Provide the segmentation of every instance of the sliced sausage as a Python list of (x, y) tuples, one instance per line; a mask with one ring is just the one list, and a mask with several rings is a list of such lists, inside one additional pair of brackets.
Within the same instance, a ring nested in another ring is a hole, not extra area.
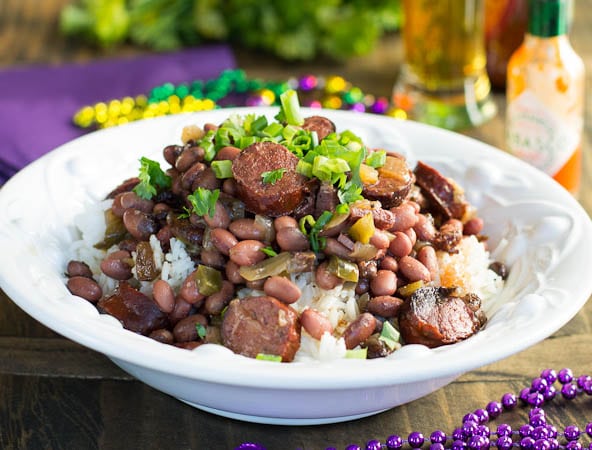
[(288, 362), (292, 361), (300, 345), (301, 326), (299, 321), (297, 312), (289, 306), (272, 297), (266, 296), (248, 297), (231, 301), (224, 315), (221, 332), (224, 345), (236, 353), (249, 357), (255, 358), (258, 354), (263, 354), (280, 356), (283, 362)]

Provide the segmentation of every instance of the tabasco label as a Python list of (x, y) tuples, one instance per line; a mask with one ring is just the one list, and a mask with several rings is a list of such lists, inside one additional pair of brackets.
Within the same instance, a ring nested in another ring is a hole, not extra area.
[(506, 140), (509, 152), (552, 176), (556, 174), (565, 164), (574, 152), (579, 144), (582, 122), (580, 118), (563, 118), (552, 111), (531, 91), (526, 90), (508, 105), (506, 123)]

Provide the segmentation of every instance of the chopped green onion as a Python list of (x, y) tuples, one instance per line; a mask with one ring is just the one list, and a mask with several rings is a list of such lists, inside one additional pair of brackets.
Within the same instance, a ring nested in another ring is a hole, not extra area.
[(273, 122), (266, 127), (262, 130), (262, 134), (268, 136), (273, 137), (280, 136), (282, 133), (284, 127), (280, 123), (276, 122)]
[(258, 353), (255, 359), (260, 360), (262, 360), (274, 362), (281, 362), (282, 358), (281, 356), (277, 355), (273, 355), (261, 353)]
[(249, 132), (253, 134), (257, 134), (265, 130), (268, 125), (268, 122), (266, 117), (261, 115), (256, 118), (251, 124)]
[(213, 160), (216, 154), (216, 149), (214, 144), (213, 141), (206, 140), (202, 140), (200, 144), (200, 145), (204, 150), (204, 159), (209, 162)]
[(211, 167), (217, 179), (222, 179), (233, 178), (232, 165), (232, 160), (221, 160), (219, 161), (212, 161)]
[(295, 90), (287, 90), (280, 95), (281, 109), (285, 122), (289, 125), (302, 125), (304, 121), (300, 111), (300, 106), (297, 93)]
[(335, 175), (341, 174), (350, 171), (350, 167), (345, 160), (337, 157), (331, 158), (319, 155), (315, 157), (312, 170), (313, 175), (322, 181), (332, 181)]
[(312, 164), (307, 162), (303, 159), (300, 159), (297, 164), (296, 168), (296, 172), (310, 178), (312, 177), (312, 172), (313, 166)]
[(243, 149), (257, 142), (258, 138), (254, 136), (242, 136), (238, 142), (237, 146), (241, 149)]
[(198, 336), (202, 341), (206, 336), (207, 332), (206, 328), (203, 324), (199, 323), (196, 323), (195, 325)]
[(350, 359), (367, 359), (367, 348), (362, 348), (358, 349), (354, 349), (346, 350), (345, 357), (345, 358)]
[(219, 188), (213, 191), (200, 187), (198, 187), (193, 193), (187, 196), (187, 198), (190, 202), (192, 206), (191, 212), (203, 217), (207, 214), (211, 217), (214, 217), (215, 209), (215, 205), (220, 193)]
[(263, 183), (267, 184), (271, 184), (274, 185), (277, 181), (281, 180), (286, 170), (285, 168), (279, 168), (274, 170), (263, 172), (261, 175)]
[(382, 150), (378, 150), (371, 153), (370, 154), (366, 159), (366, 164), (374, 168), (382, 167), (385, 164), (386, 160), (386, 151)]
[(395, 350), (399, 345), (400, 334), (393, 326), (388, 320), (383, 322), (383, 327), (380, 335), (379, 340), (383, 341), (388, 347), (391, 350)]
[(278, 255), (278, 254), (272, 247), (268, 246), (260, 249), (262, 252), (268, 256), (273, 257)]

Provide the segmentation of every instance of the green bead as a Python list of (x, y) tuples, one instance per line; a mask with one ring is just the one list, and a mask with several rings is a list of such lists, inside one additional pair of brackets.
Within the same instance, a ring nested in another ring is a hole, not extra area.
[(162, 91), (162, 98), (165, 98), (171, 95), (175, 92), (175, 86), (171, 83), (166, 83), (161, 87)]
[(184, 84), (181, 84), (175, 89), (175, 93), (179, 98), (183, 98), (187, 96), (188, 95), (190, 91), (188, 86)]

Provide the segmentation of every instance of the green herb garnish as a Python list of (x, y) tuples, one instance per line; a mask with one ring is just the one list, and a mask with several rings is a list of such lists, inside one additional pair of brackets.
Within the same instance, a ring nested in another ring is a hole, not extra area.
[(268, 247), (261, 248), (260, 251), (261, 251), (268, 256), (273, 257), (278, 255), (278, 254), (272, 247), (268, 246)]
[(391, 351), (395, 349), (399, 345), (400, 333), (393, 327), (391, 323), (387, 320), (388, 321), (384, 321), (382, 330), (379, 339), (385, 343)]
[(190, 202), (192, 206), (191, 212), (199, 216), (205, 216), (206, 214), (213, 218), (215, 211), (215, 205), (220, 193), (219, 189), (212, 191), (204, 188), (198, 187), (192, 194), (187, 196), (187, 198)]
[(157, 194), (159, 189), (165, 189), (171, 187), (171, 179), (161, 168), (159, 163), (142, 156), (140, 160), (141, 164), (138, 177), (141, 181), (134, 187), (133, 191), (140, 197), (144, 199), (150, 199)]
[(196, 323), (195, 326), (198, 336), (202, 341), (206, 336), (207, 332), (206, 328), (203, 324), (199, 323)]
[(318, 236), (319, 234), (325, 226), (331, 219), (334, 215), (329, 211), (324, 211), (316, 221), (312, 215), (308, 215), (301, 218), (299, 222), (299, 228), (302, 233), (307, 236), (310, 242), (312, 250), (317, 253), (325, 247), (326, 238)]
[(216, 178), (221, 179), (233, 178), (232, 165), (232, 160), (220, 160), (218, 161), (212, 161), (211, 166)]
[(286, 170), (285, 168), (280, 168), (274, 170), (263, 172), (261, 175), (263, 183), (267, 184), (271, 184), (274, 185), (277, 181), (281, 180)]
[(258, 353), (255, 359), (276, 362), (281, 362), (282, 358), (278, 355), (273, 355), (261, 353)]

